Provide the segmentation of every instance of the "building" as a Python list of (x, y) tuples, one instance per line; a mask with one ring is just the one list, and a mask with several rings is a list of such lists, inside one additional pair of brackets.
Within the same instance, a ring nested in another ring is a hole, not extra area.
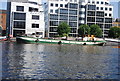
[(43, 8), (41, 4), (41, 1), (39, 0), (33, 1), (35, 0), (28, 0), (28, 1), (26, 0), (22, 2), (23, 1), (19, 0), (18, 2), (13, 2), (14, 0), (10, 2), (8, 0), (7, 7), (7, 25), (9, 32), (8, 30), (9, 34), (10, 34), (14, 36), (20, 35), (23, 34), (34, 34), (36, 33), (41, 35), (41, 37), (44, 37), (44, 30), (45, 32), (44, 28), (45, 30), (44, 26), (45, 28), (44, 21), (44, 15)]
[(118, 3), (118, 18), (120, 18), (120, 0)]
[(2, 29), (2, 35), (6, 35), (6, 10), (0, 10), (0, 26)]
[(57, 26), (61, 23), (59, 22), (64, 21), (68, 23), (69, 26), (70, 24), (71, 30), (71, 31), (69, 35), (69, 36), (73, 36), (74, 37), (78, 35), (78, 29), (80, 25), (85, 24), (91, 25), (94, 24), (98, 24), (101, 28), (103, 31), (103, 36), (107, 36), (109, 28), (112, 26), (113, 8), (110, 4), (108, 0), (49, 0), (44, 4), (45, 14), (45, 26), (46, 36), (49, 37), (53, 37), (57, 35)]
[(119, 27), (120, 27), (120, 18), (119, 18), (115, 19), (115, 21), (113, 23), (113, 27), (116, 27), (114, 26)]

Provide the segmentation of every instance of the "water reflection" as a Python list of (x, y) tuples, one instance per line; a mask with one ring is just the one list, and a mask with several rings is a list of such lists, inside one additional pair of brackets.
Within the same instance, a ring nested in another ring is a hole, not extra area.
[(37, 44), (25, 44), (7, 43), (3, 43), (3, 50), (2, 48), (3, 54), (3, 60), (2, 58), (3, 66), (3, 78), (9, 78), (16, 79), (20, 78), (27, 79), (70, 79), (99, 79), (97, 78), (104, 79), (117, 79), (118, 77), (118, 69), (115, 68), (118, 68), (118, 49), (116, 49), (106, 46), (91, 46), (71, 45), (65, 45)]

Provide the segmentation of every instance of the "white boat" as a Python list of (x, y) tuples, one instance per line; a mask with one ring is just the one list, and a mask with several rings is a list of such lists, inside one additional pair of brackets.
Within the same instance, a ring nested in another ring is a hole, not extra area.
[(72, 44), (85, 45), (103, 45), (107, 42), (103, 40), (93, 40), (95, 41), (87, 40), (81, 41), (67, 40), (61, 40), (51, 39), (47, 39), (32, 37), (28, 37), (22, 36), (24, 37), (20, 36), (22, 37), (16, 37), (16, 41), (19, 43), (43, 43), (56, 44)]

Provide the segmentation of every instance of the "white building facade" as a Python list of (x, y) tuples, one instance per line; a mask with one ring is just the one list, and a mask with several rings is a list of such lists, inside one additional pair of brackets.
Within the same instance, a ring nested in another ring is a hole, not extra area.
[(14, 36), (20, 35), (23, 34), (33, 34), (37, 33), (38, 34), (42, 36), (40, 37), (44, 37), (45, 26), (44, 19), (44, 15), (43, 8), (40, 1), (38, 0), (36, 0), (36, 2), (32, 0), (28, 0), (30, 1), (16, 2), (8, 2), (7, 7), (8, 12), (7, 15), (7, 25), (9, 32), (8, 30), (9, 34), (10, 34)]
[[(80, 25), (84, 24), (88, 24), (89, 26), (93, 24), (96, 24), (100, 26), (103, 31), (103, 37), (108, 35), (108, 31), (112, 25), (113, 10), (113, 6), (111, 6), (108, 0), (49, 0), (44, 4), (45, 14), (45, 18), (46, 36), (49, 37), (53, 37), (58, 34), (57, 33), (56, 29), (57, 27), (60, 23), (60, 21), (64, 21), (68, 23), (69, 24), (71, 28), (71, 32), (70, 32), (69, 36), (74, 36), (74, 37), (78, 35), (78, 29)], [(65, 11), (62, 11), (67, 13), (60, 13), (60, 10), (64, 10)], [(63, 20), (62, 18), (61, 20), (61, 16), (63, 16), (64, 14)], [(52, 25), (51, 26), (51, 21), (54, 24)], [(70, 19), (74, 19), (75, 20), (70, 20)], [(72, 12), (71, 14), (68, 12)], [(66, 16), (64, 15), (68, 15), (69, 16)], [(65, 10), (63, 9), (67, 9)], [(54, 21), (56, 22), (53, 22)]]

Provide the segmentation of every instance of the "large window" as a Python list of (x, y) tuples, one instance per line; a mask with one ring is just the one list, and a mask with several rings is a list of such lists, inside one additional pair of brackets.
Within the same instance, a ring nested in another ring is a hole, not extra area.
[(96, 8), (96, 6), (94, 5), (88, 5), (88, 10), (95, 10)]
[(104, 22), (104, 18), (96, 18), (96, 22)]
[(72, 15), (77, 15), (77, 10), (69, 10), (69, 14)]
[(77, 16), (69, 16), (69, 21), (77, 21)]
[(50, 21), (50, 26), (58, 26), (58, 21)]
[(78, 5), (76, 4), (70, 3), (70, 8), (77, 9), (78, 7)]
[(104, 17), (104, 12), (101, 11), (97, 11), (96, 16)]
[(25, 22), (18, 21), (14, 21), (14, 28), (26, 29), (25, 28)]
[(60, 9), (60, 14), (68, 14), (68, 10), (66, 9)]
[(95, 17), (88, 17), (87, 20), (89, 22), (95, 22)]
[(32, 24), (32, 28), (39, 28), (39, 24)]
[(77, 27), (77, 22), (69, 22), (70, 27)]
[(50, 19), (53, 20), (58, 20), (58, 15), (54, 14), (50, 14)]
[(60, 15), (60, 20), (68, 20), (68, 16), (66, 15)]
[(50, 32), (57, 32), (57, 28), (55, 27), (50, 27)]
[(112, 18), (105, 18), (105, 23), (112, 23)]
[(38, 8), (35, 8), (29, 7), (29, 11), (32, 12), (38, 12)]
[(26, 14), (24, 13), (20, 13), (14, 12), (14, 20), (26, 20)]
[(17, 6), (16, 9), (16, 11), (24, 11), (24, 6)]
[(88, 16), (95, 16), (95, 11), (88, 11), (87, 15), (88, 13)]
[(37, 20), (39, 20), (39, 16), (37, 15), (32, 15), (32, 19)]

